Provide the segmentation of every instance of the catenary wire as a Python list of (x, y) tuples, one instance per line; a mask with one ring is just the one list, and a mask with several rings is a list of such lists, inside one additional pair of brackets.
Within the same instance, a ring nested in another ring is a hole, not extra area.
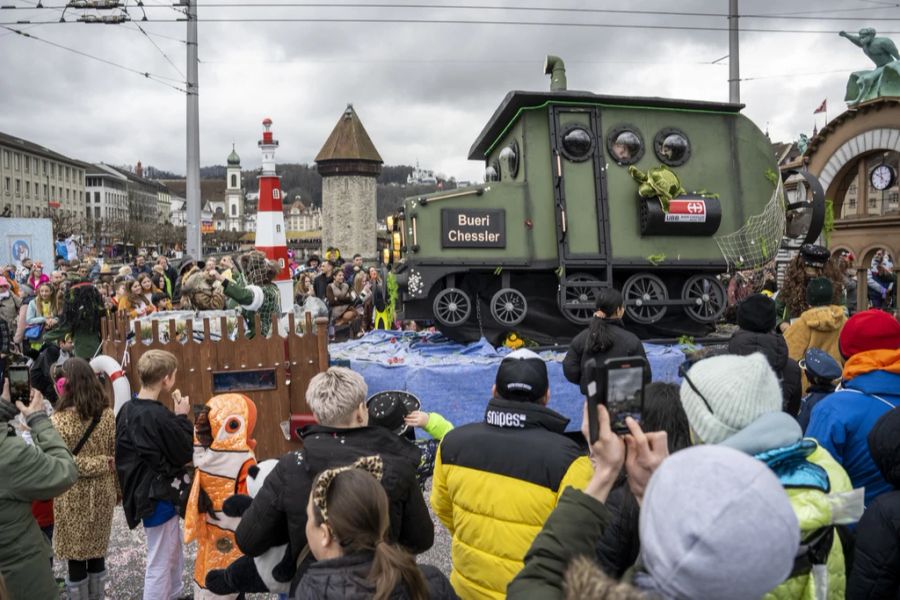
[(79, 55), (83, 57), (103, 63), (116, 68), (140, 75), (150, 80), (183, 93), (187, 93), (185, 89), (168, 82), (171, 81), (184, 84), (184, 82), (171, 78), (142, 71), (73, 48), (48, 40), (38, 37), (25, 31), (4, 25), (0, 25), (3, 28), (27, 38)]

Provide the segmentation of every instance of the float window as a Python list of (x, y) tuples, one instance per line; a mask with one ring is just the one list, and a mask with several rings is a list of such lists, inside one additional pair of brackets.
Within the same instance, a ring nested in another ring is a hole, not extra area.
[(568, 159), (575, 162), (581, 162), (587, 160), (591, 155), (594, 146), (593, 137), (589, 131), (582, 126), (577, 125), (571, 127), (564, 132), (562, 138), (562, 154)]
[(679, 166), (684, 164), (690, 158), (691, 152), (690, 142), (687, 137), (682, 131), (672, 128), (667, 128), (662, 130), (656, 135), (654, 144), (656, 154), (660, 161), (669, 166)]
[(607, 146), (609, 154), (618, 165), (631, 165), (636, 163), (643, 157), (644, 151), (644, 143), (641, 134), (634, 126), (624, 125), (611, 129), (607, 137)]
[(514, 180), (517, 176), (519, 168), (519, 149), (517, 141), (513, 139), (512, 143), (507, 146), (500, 152), (499, 157), (501, 162), (505, 163), (507, 177)]

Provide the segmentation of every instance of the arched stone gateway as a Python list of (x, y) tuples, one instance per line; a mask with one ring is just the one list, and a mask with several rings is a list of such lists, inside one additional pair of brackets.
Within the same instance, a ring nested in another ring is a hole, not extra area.
[(856, 135), (847, 141), (832, 155), (819, 175), (819, 180), (827, 195), (832, 191), (831, 186), (836, 176), (842, 169), (861, 155), (877, 150), (889, 150), (900, 152), (900, 129), (894, 128), (880, 128)]

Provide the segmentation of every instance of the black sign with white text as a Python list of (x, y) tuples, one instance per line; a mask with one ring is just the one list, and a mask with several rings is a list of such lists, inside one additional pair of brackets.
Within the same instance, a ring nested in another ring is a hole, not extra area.
[(505, 217), (505, 210), (501, 209), (492, 210), (472, 209), (441, 209), (442, 223), (442, 248), (505, 248), (506, 244)]

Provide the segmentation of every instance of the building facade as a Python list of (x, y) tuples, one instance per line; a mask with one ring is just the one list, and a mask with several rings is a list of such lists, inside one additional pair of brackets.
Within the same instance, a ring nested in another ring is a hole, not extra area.
[(322, 212), (320, 208), (316, 207), (307, 207), (299, 199), (284, 208), (286, 231), (307, 231), (320, 230), (322, 226)]
[(104, 164), (91, 165), (86, 171), (86, 215), (90, 221), (124, 222), (130, 219), (128, 199), (128, 179), (116, 169)]
[(867, 266), (878, 249), (885, 249), (895, 260), (900, 252), (900, 152), (900, 99), (884, 97), (854, 106), (832, 120), (811, 140), (802, 160), (810, 172), (817, 176), (825, 192), (826, 199), (831, 202), (834, 219), (834, 228), (829, 237), (829, 247), (834, 252), (849, 251)]
[(0, 132), (0, 207), (12, 217), (48, 217), (55, 211), (66, 217), (80, 220), (85, 214), (85, 170), (88, 165), (26, 140)]

